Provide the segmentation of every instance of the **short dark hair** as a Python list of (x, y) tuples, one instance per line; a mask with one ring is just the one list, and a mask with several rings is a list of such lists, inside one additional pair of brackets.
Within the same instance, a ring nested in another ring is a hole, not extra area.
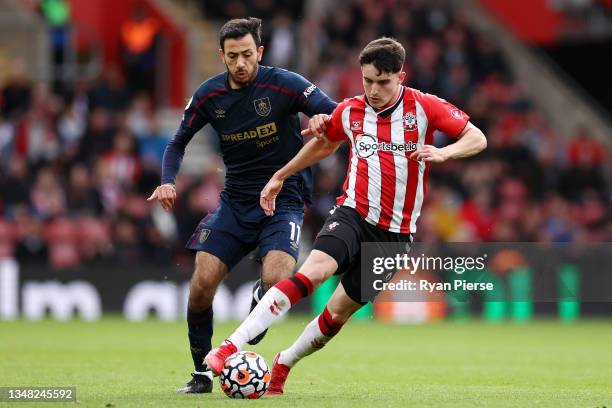
[(221, 28), (219, 32), (220, 49), (224, 49), (224, 43), (227, 38), (236, 39), (241, 38), (251, 33), (257, 47), (261, 46), (261, 30), (262, 20), (258, 18), (249, 17), (247, 18), (233, 19), (226, 22)]
[(406, 53), (404, 47), (396, 39), (385, 37), (383, 37), (372, 41), (366, 45), (359, 55), (359, 59), (360, 65), (372, 64), (379, 71), (385, 73), (396, 73), (400, 71), (405, 60)]

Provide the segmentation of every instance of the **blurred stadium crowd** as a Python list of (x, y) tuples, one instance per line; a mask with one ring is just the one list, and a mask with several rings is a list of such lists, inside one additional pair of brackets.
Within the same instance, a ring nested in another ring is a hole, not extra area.
[[(301, 1), (201, 2), (206, 18), (221, 19), (250, 15), (264, 18), (265, 63), (299, 71), (336, 100), (363, 93), (357, 55), (364, 44), (381, 35), (394, 36), (407, 47), (407, 85), (444, 97), (468, 113), (489, 139), (488, 151), (474, 159), (431, 166), (429, 195), (419, 223), (418, 239), (430, 241), (609, 241), (612, 237), (610, 210), (610, 152), (584, 129), (577, 129), (570, 141), (558, 135), (554, 127), (563, 126), (563, 117), (552, 123), (532, 105), (510, 73), (502, 57), (490, 40), (472, 32), (461, 16), (453, 15), (445, 1), (367, 0), (337, 3), (312, 0), (305, 11)], [(169, 264), (187, 255), (183, 246), (200, 219), (216, 205), (223, 178), (219, 157), (206, 157), (219, 163), (211, 171), (198, 177), (182, 174), (177, 182), (178, 202), (172, 216), (145, 201), (159, 181), (163, 149), (171, 136), (158, 125), (158, 111), (151, 98), (127, 81), (125, 66), (109, 69), (93, 83), (75, 83), (57, 93), (25, 76), (23, 67), (16, 63), (12, 74), (0, 84), (0, 256), (15, 254), (21, 262), (49, 262), (55, 269), (74, 268), (97, 262), (128, 264), (147, 261)], [(314, 236), (331, 207), (344, 179), (347, 159), (347, 146), (316, 168), (314, 204), (307, 212), (303, 237)], [(443, 145), (449, 140), (440, 133), (435, 142)]]

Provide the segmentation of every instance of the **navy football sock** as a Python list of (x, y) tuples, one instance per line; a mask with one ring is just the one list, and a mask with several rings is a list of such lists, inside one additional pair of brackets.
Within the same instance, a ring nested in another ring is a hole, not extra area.
[(188, 334), (192, 358), (194, 363), (195, 371), (202, 372), (208, 370), (203, 360), (206, 355), (212, 348), (211, 341), (213, 333), (213, 314), (212, 305), (210, 307), (202, 311), (194, 311), (188, 308), (187, 316), (188, 330), (189, 328)]

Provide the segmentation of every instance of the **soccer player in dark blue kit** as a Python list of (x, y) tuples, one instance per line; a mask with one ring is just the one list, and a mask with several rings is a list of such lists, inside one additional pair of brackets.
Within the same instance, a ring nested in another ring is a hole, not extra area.
[[(161, 183), (148, 200), (158, 200), (165, 210), (171, 210), (176, 199), (175, 180), (187, 145), (197, 131), (210, 123), (218, 135), (223, 159), (227, 170), (224, 190), (221, 194), (219, 207), (202, 220), (187, 244), (187, 248), (196, 252), (195, 270), (191, 280), (187, 316), (189, 341), (195, 370), (190, 381), (176, 392), (183, 393), (199, 393), (212, 392), (212, 374), (202, 360), (210, 350), (213, 327), (212, 303), (216, 289), (226, 275), (243, 257), (256, 248), (262, 261), (262, 278), (253, 290), (253, 308), (266, 289), (292, 274), (297, 259), (304, 206), (310, 200), (311, 176), (309, 168), (287, 180), (277, 199), (277, 208), (273, 217), (266, 216), (258, 203), (260, 192), (272, 175), (292, 159), (303, 146), (298, 115), (299, 111), (309, 116), (322, 113), (330, 114), (337, 104), (314, 85), (299, 75), (283, 69), (258, 65), (264, 52), (261, 43), (261, 20), (254, 18), (229, 20), (220, 30), (220, 55), (228, 70), (202, 83), (188, 103), (178, 131), (167, 147), (163, 159)], [(258, 342), (264, 336), (264, 331), (251, 344)]]

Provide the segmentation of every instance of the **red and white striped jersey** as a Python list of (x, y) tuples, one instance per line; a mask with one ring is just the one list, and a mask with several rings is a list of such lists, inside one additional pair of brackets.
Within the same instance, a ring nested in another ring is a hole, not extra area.
[(469, 121), (469, 116), (443, 99), (406, 87), (401, 87), (397, 103), (377, 113), (367, 102), (364, 95), (348, 99), (339, 104), (333, 113), (326, 134), (329, 141), (340, 141), (347, 137), (351, 144), (351, 155), (342, 194), (337, 200), (337, 204), (354, 208), (369, 223), (382, 229), (397, 233), (415, 233), (417, 220), (420, 214), (425, 195), (430, 163), (422, 161), (418, 162), (408, 158), (413, 151), (424, 145), (433, 143), (433, 132), (437, 129), (452, 137), (457, 137)]

